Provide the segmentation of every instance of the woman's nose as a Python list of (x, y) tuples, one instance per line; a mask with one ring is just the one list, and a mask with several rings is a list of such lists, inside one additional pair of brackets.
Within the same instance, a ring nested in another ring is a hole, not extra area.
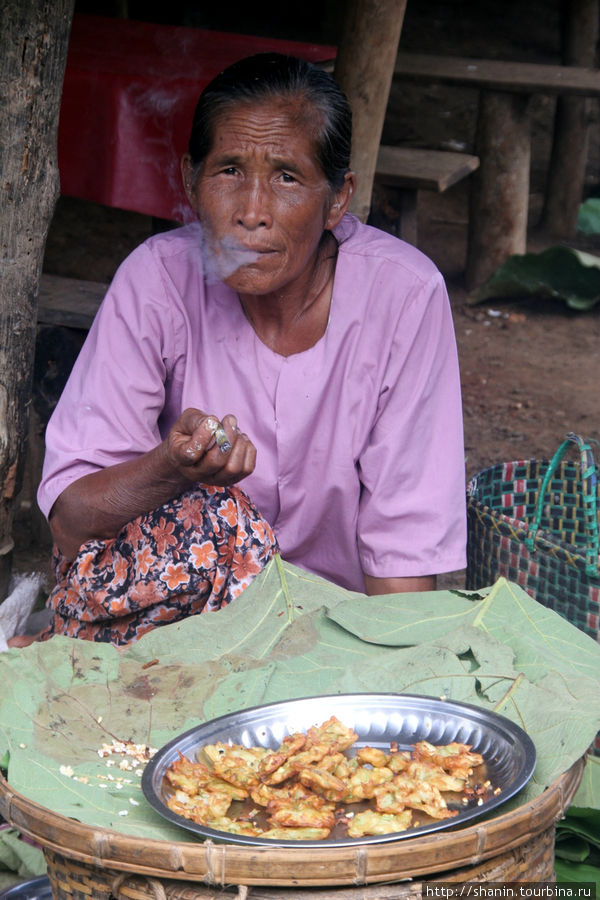
[(269, 189), (259, 182), (253, 180), (245, 183), (240, 189), (238, 195), (238, 203), (236, 211), (236, 219), (237, 223), (248, 229), (255, 229), (261, 227), (270, 227), (272, 223), (271, 199)]

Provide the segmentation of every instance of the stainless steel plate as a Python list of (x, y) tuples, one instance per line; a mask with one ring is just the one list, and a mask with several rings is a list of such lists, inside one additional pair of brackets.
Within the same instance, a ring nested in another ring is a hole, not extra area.
[(52, 890), (49, 878), (45, 875), (34, 879), (15, 884), (0, 893), (0, 900), (52, 900)]
[[(361, 693), (348, 695), (333, 695), (280, 702), (228, 714), (198, 726), (172, 740), (157, 752), (145, 769), (142, 780), (142, 789), (150, 805), (167, 820), (199, 835), (217, 841), (240, 844), (269, 846), (332, 847), (343, 845), (382, 843), (458, 826), (487, 813), (513, 796), (527, 783), (535, 768), (536, 752), (532, 741), (522, 729), (506, 718), (471, 705), (414, 695)], [(172, 812), (165, 803), (170, 790), (165, 780), (165, 772), (178, 757), (179, 751), (192, 760), (203, 746), (219, 741), (272, 748), (277, 748), (287, 734), (306, 730), (327, 720), (332, 714), (358, 734), (357, 746), (367, 745), (389, 749), (390, 742), (396, 741), (401, 749), (409, 749), (420, 739), (440, 746), (455, 741), (468, 744), (486, 760), (486, 776), (501, 792), (487, 799), (481, 806), (459, 807), (458, 815), (450, 819), (431, 821), (399, 833), (358, 838), (334, 837), (317, 841), (283, 841), (230, 834), (199, 825)]]

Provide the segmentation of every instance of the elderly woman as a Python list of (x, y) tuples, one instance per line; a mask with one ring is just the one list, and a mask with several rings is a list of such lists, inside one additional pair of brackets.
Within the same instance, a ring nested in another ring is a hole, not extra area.
[(38, 500), (49, 520), (56, 546), (57, 584), (48, 601), (55, 618), (44, 637), (56, 633), (126, 644), (154, 626), (220, 607), (234, 599), (278, 550), (289, 561), (349, 589), (369, 594), (434, 589), (436, 574), (464, 567), (464, 466), (459, 376), (449, 303), (440, 273), (418, 250), (347, 215), (355, 181), (350, 169), (351, 115), (347, 101), (331, 77), (309, 63), (276, 54), (262, 54), (234, 64), (205, 88), (198, 105), (181, 173), (198, 222), (149, 239), (120, 266), (47, 430), (47, 455)]

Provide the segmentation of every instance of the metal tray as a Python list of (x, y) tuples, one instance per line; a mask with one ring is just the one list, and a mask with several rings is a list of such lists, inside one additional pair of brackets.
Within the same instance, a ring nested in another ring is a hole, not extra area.
[(52, 890), (49, 878), (45, 875), (38, 878), (15, 884), (0, 893), (0, 900), (52, 900)]
[[(388, 842), (459, 826), (492, 810), (516, 794), (530, 779), (536, 765), (536, 752), (533, 742), (521, 728), (506, 718), (471, 705), (416, 695), (359, 693), (355, 694), (325, 696), (280, 702), (244, 710), (220, 717), (198, 726), (175, 738), (158, 751), (147, 765), (142, 778), (142, 788), (147, 801), (164, 818), (204, 838), (229, 843), (270, 846), (330, 847)], [(455, 741), (471, 745), (474, 751), (482, 754), (486, 762), (486, 777), (502, 792), (489, 798), (480, 806), (458, 807), (458, 815), (450, 819), (432, 821), (399, 833), (358, 838), (334, 837), (316, 841), (276, 840), (231, 834), (206, 827), (173, 813), (165, 803), (170, 791), (164, 775), (180, 752), (192, 760), (203, 746), (220, 741), (276, 749), (287, 734), (306, 730), (327, 720), (332, 714), (360, 736), (354, 747), (367, 745), (389, 749), (390, 741), (396, 741), (401, 749), (410, 749), (416, 741), (425, 740), (440, 746)]]

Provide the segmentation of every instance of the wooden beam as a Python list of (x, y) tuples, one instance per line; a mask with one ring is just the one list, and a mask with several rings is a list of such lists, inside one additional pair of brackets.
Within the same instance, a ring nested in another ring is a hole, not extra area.
[(481, 163), (479, 169), (474, 173), (470, 198), (467, 264), (465, 277), (467, 288), (472, 289), (486, 281), (498, 266), (505, 262), (510, 255), (526, 253), (530, 165), (530, 137), (529, 96), (491, 91), (481, 93), (475, 147)]
[(585, 67), (563, 66), (497, 60), (426, 55), (401, 52), (397, 56), (393, 75), (398, 78), (435, 83), (445, 82), (482, 89), (524, 93), (565, 94), (576, 96), (600, 96), (600, 69)]
[(357, 189), (350, 208), (362, 221), (366, 221), (370, 210), (372, 190), (377, 158), (406, 5), (406, 0), (350, 0), (336, 59), (334, 74), (337, 81), (347, 96), (353, 112), (353, 140), (352, 165), (357, 177)]
[[(556, 103), (553, 139), (541, 224), (542, 228), (549, 233), (563, 239), (573, 238), (576, 232), (579, 207), (583, 199), (590, 130), (592, 120), (591, 99), (577, 96), (559, 96)], [(563, 0), (562, 11), (563, 62), (570, 66), (594, 66), (599, 28), (599, 13), (597, 0)]]

